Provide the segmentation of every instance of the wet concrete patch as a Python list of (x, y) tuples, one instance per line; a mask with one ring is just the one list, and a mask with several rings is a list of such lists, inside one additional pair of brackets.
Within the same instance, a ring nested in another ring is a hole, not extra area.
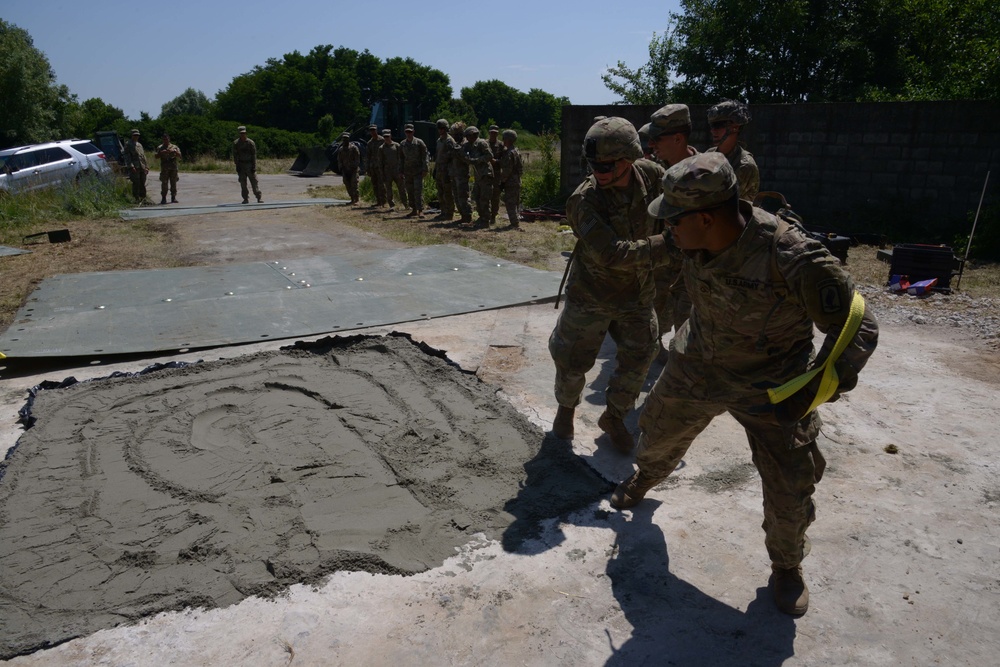
[(522, 551), (538, 533), (540, 521), (585, 507), (611, 488), (562, 443), (547, 437), (485, 383), (451, 363), (443, 354), (399, 335), (347, 337), (221, 361), (78, 384), (40, 392), (32, 405), (33, 424), (6, 459), (0, 489), (0, 610), (0, 659), (167, 610), (231, 605), (250, 595), (276, 595), (295, 583), (316, 583), (338, 569), (402, 576), (435, 567), (478, 532), (502, 541), (505, 550)]
[(692, 484), (711, 493), (719, 493), (742, 485), (756, 476), (756, 469), (752, 463), (740, 463), (721, 469), (706, 472), (693, 478)]

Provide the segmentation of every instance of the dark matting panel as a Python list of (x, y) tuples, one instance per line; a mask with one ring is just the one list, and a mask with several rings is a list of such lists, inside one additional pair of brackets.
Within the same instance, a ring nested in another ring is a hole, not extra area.
[(445, 245), (225, 266), (60, 275), (44, 281), (34, 292), (6, 332), (0, 335), (0, 351), (11, 358), (59, 357), (138, 353), (209, 347), (329, 333), (492, 309), (547, 299), (555, 296), (562, 275), (507, 262), (458, 246)]

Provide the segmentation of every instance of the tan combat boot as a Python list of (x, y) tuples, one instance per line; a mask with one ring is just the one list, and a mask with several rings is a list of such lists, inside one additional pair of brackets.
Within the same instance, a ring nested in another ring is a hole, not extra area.
[(631, 433), (626, 428), (622, 419), (614, 417), (606, 410), (599, 419), (598, 424), (599, 428), (610, 436), (611, 441), (614, 447), (620, 452), (624, 454), (631, 453), (635, 445), (634, 439)]
[(780, 568), (772, 564), (773, 598), (780, 611), (790, 615), (799, 616), (807, 612), (809, 600), (809, 591), (803, 579), (801, 565), (793, 568)]
[(574, 426), (573, 422), (575, 409), (563, 406), (559, 406), (555, 417), (553, 421), (552, 434), (561, 439), (571, 440), (574, 436)]
[(637, 470), (631, 477), (619, 484), (613, 493), (610, 501), (613, 507), (620, 510), (634, 507), (644, 498), (645, 494), (663, 480), (653, 478)]

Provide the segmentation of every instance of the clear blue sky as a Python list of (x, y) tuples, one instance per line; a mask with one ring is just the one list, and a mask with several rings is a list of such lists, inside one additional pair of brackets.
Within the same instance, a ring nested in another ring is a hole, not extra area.
[(654, 32), (664, 33), (670, 11), (679, 11), (679, 0), (666, 0), (653, 12), (648, 5), (629, 7), (614, 2), (589, 0), (570, 2), (527, 1), (422, 3), (387, 0), (379, 2), (287, 1), (179, 0), (159, 3), (110, 0), (0, 0), (0, 18), (30, 32), (36, 47), (46, 54), (58, 80), (82, 101), (95, 96), (123, 110), (132, 119), (144, 110), (156, 118), (164, 104), (191, 86), (212, 98), (238, 75), (292, 51), (306, 52), (321, 43), (369, 51), (378, 58), (407, 57), (448, 74), (455, 97), (477, 81), (498, 79), (523, 92), (533, 88), (569, 98), (572, 104), (606, 104), (616, 100), (600, 79), (601, 72), (621, 60), (633, 69), (648, 62), (648, 47)]

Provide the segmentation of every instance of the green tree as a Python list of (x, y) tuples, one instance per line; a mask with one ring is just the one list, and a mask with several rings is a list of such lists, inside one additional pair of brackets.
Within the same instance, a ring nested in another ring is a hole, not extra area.
[(899, 4), (896, 0), (682, 0), (683, 14), (672, 16), (677, 22), (676, 70), (682, 80), (673, 90), (678, 99), (707, 103), (723, 97), (741, 98), (754, 102), (823, 102), (856, 100), (871, 87), (894, 88), (901, 86), (903, 69), (898, 46)]
[(124, 111), (105, 102), (99, 98), (90, 98), (80, 104), (80, 114), (78, 122), (73, 134), (80, 137), (92, 137), (96, 131), (114, 129), (115, 123), (119, 121), (126, 121)]
[(173, 116), (187, 115), (198, 116), (210, 116), (212, 111), (212, 102), (203, 92), (189, 87), (182, 93), (170, 101), (161, 106), (160, 118), (167, 118)]
[(39, 142), (56, 138), (60, 119), (57, 119), (57, 106), (72, 101), (72, 97), (66, 89), (55, 84), (55, 75), (46, 56), (33, 45), (33, 41), (28, 32), (0, 18), (0, 147)]
[(476, 113), (472, 106), (467, 102), (461, 99), (451, 99), (439, 106), (432, 115), (435, 121), (440, 118), (444, 118), (451, 123), (462, 121), (468, 126), (473, 125), (478, 125), (479, 121)]
[(641, 105), (665, 104), (673, 101), (672, 82), (676, 65), (676, 40), (670, 30), (659, 37), (655, 32), (649, 46), (649, 61), (632, 71), (622, 60), (601, 75), (601, 79), (609, 90), (619, 96), (619, 102), (624, 104)]
[(523, 112), (524, 93), (499, 80), (494, 79), (486, 81), (478, 81), (473, 86), (461, 88), (461, 99), (467, 103), (474, 109), (478, 117), (485, 120), (491, 119), (499, 125), (508, 126), (515, 120), (521, 119)]

